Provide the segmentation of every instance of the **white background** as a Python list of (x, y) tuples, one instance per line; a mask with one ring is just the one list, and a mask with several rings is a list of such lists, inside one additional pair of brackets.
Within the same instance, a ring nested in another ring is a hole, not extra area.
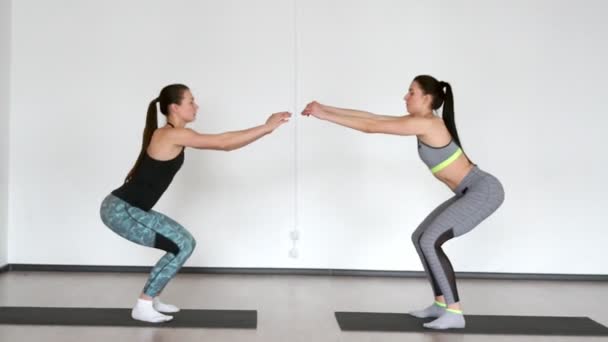
[(0, 3), (0, 266), (5, 265), (7, 261), (8, 233), (8, 200), (9, 196), (8, 189), (8, 174), (9, 168), (8, 164), (9, 156), (9, 124), (10, 102), (10, 71), (11, 17), (11, 5), (10, 1), (1, 0)]
[[(473, 161), (502, 180), (507, 195), (503, 206), (471, 233), (444, 246), (457, 271), (586, 274), (608, 274), (604, 248), (608, 243), (606, 185), (603, 175), (608, 165), (602, 134), (608, 127), (606, 104), (608, 46), (605, 42), (608, 26), (604, 18), (608, 5), (602, 1), (470, 1), (338, 0), (126, 1), (26, 0), (2, 2), (0, 56), (2, 63), (0, 126), (9, 135), (9, 152), (2, 150), (2, 174), (9, 174), (8, 200), (2, 191), (1, 206), (7, 208), (8, 232), (8, 263), (103, 265), (152, 265), (163, 252), (136, 246), (112, 233), (99, 219), (99, 204), (108, 192), (119, 186), (138, 154), (147, 105), (166, 84), (178, 82), (190, 86), (201, 107), (193, 129), (209, 133), (246, 128), (263, 123), (270, 113), (285, 110), (298, 113), (309, 100), (393, 115), (404, 114), (403, 96), (416, 74), (430, 74), (453, 84), (457, 125), (463, 146)], [(198, 246), (186, 266), (317, 268), (388, 270), (422, 270), (409, 236), (431, 210), (451, 195), (448, 188), (436, 181), (418, 158), (414, 137), (368, 135), (309, 118), (294, 116), (290, 123), (252, 145), (230, 153), (186, 150), (186, 163), (156, 208), (179, 221), (196, 236)], [(300, 231), (299, 258), (290, 258), (290, 230)]]

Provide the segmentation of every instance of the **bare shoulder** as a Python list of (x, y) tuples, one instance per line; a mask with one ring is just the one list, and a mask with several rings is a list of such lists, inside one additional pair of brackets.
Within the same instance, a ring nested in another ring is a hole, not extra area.
[(201, 149), (217, 149), (217, 145), (221, 143), (222, 138), (222, 134), (202, 134), (190, 128), (167, 128), (160, 132), (159, 133), (160, 138), (168, 144), (181, 147), (183, 146)]
[(157, 129), (154, 134), (165, 139), (174, 140), (178, 140), (190, 137), (199, 134), (191, 128), (181, 128), (163, 127)]
[(182, 141), (188, 137), (196, 134), (192, 129), (188, 128), (178, 128), (166, 127), (162, 127), (155, 130), (152, 136), (151, 143), (156, 143), (158, 144), (171, 146), (172, 145), (183, 145)]
[(428, 133), (439, 127), (443, 124), (443, 119), (436, 117), (423, 117), (412, 115), (406, 115), (401, 117), (403, 121), (421, 128), (424, 131)]
[(175, 158), (181, 150), (181, 146), (175, 144), (174, 139), (170, 136), (172, 135), (171, 128), (162, 127), (155, 130), (152, 135), (147, 151), (148, 155), (157, 160), (169, 160)]
[(441, 126), (445, 127), (445, 124), (443, 119), (439, 116), (433, 116), (433, 117), (426, 119), (428, 120), (435, 126)]
[(451, 140), (451, 136), (442, 118), (437, 116), (434, 116), (430, 118), (424, 118), (428, 123), (428, 129), (425, 134), (420, 135), (419, 138), (425, 143), (432, 146), (442, 146), (447, 144)]
[(437, 119), (441, 120), (442, 122), (441, 118), (433, 116), (434, 117), (425, 117), (409, 114), (406, 115), (398, 117), (400, 119), (418, 123), (421, 124), (431, 125), (437, 123)]

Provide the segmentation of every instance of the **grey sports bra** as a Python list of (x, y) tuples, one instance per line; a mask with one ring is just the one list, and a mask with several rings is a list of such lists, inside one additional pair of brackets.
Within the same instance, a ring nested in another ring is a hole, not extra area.
[(437, 173), (445, 168), (455, 161), (463, 152), (461, 148), (452, 139), (449, 144), (443, 147), (432, 147), (424, 143), (418, 139), (418, 152), (421, 159), (429, 168), (433, 174)]

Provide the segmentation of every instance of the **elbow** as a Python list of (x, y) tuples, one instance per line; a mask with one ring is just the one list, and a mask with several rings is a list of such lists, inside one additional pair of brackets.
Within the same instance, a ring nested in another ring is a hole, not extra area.
[(228, 137), (225, 136), (220, 139), (219, 140), (217, 143), (216, 149), (221, 151), (225, 151), (228, 152), (234, 150), (235, 148), (231, 142)]
[(207, 143), (208, 144), (204, 144), (192, 146), (193, 147), (200, 150), (207, 150), (226, 151), (230, 151), (231, 149), (227, 144), (219, 143), (215, 143), (211, 144)]
[(195, 148), (203, 150), (207, 150), (226, 151), (230, 151), (234, 149), (233, 147), (226, 143), (220, 142), (219, 142), (212, 144), (208, 144), (197, 146), (195, 146)]
[(228, 152), (234, 150), (235, 148), (230, 144), (226, 142), (221, 142), (217, 145), (216, 149), (222, 151)]
[(359, 130), (362, 132), (368, 134), (376, 133), (378, 132), (377, 128), (372, 121), (371, 123), (367, 123)]

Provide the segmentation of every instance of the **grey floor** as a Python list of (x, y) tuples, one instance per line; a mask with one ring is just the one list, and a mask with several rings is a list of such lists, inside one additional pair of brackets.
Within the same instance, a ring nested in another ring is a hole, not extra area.
[[(470, 335), (431, 333), (387, 333), (341, 332), (334, 317), (334, 311), (402, 312), (427, 305), (431, 300), (429, 287), (424, 279), (357, 277), (236, 275), (204, 275), (184, 274), (177, 277), (167, 288), (161, 298), (184, 308), (209, 309), (254, 309), (258, 311), (258, 328), (253, 330), (85, 327), (31, 326), (0, 325), (0, 341), (92, 342), (145, 341), (211, 341), (215, 342), (254, 341), (276, 342), (323, 341), (433, 341), (608, 341), (608, 337), (585, 337)], [(608, 327), (608, 282), (473, 280), (464, 279), (459, 283), (465, 314), (587, 316)], [(130, 307), (134, 302), (146, 278), (146, 274), (10, 272), (0, 274), (0, 306), (119, 307)]]

